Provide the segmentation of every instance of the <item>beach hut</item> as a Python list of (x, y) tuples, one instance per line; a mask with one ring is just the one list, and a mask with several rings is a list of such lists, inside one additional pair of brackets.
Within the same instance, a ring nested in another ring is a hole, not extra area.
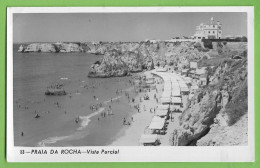
[(182, 103), (182, 101), (180, 97), (172, 97), (171, 99), (171, 103), (174, 105), (181, 105)]
[(161, 120), (162, 121), (155, 121), (150, 123), (149, 128), (149, 129), (154, 130), (162, 130), (164, 127), (165, 121)]
[(139, 141), (141, 145), (142, 144), (144, 146), (156, 146), (160, 144), (160, 142), (159, 138), (157, 134), (143, 134), (140, 139)]
[(179, 88), (177, 89), (172, 89), (171, 95), (174, 97), (180, 97), (181, 95), (180, 89)]
[(179, 85), (177, 80), (171, 80), (172, 85)]
[(160, 99), (162, 104), (170, 104), (171, 102), (171, 98), (169, 97), (163, 97)]
[(180, 87), (178, 83), (173, 83), (171, 88), (174, 89), (179, 89), (179, 87)]
[(166, 116), (167, 116), (169, 112), (168, 108), (167, 110), (163, 110), (159, 109), (159, 111), (157, 108), (155, 115), (159, 116), (163, 116), (161, 117)]
[(170, 108), (170, 112), (181, 112), (181, 106), (179, 105), (171, 105)]
[(180, 87), (181, 92), (189, 92), (189, 88), (186, 86), (184, 87)]
[(164, 90), (171, 90), (172, 86), (170, 85), (164, 85)]
[(154, 84), (155, 83), (154, 78), (146, 78), (146, 84)]
[(152, 133), (159, 134), (164, 134), (165, 132), (165, 121), (163, 120), (159, 121), (152, 121), (149, 126), (148, 128), (154, 132)]
[(166, 105), (160, 104), (162, 105), (158, 105), (157, 108), (159, 110), (169, 110), (170, 106), (171, 105)]
[(163, 117), (155, 116), (153, 117), (151, 122), (165, 122), (166, 121), (166, 117)]
[(171, 91), (164, 91), (161, 97), (161, 99), (164, 98), (171, 98)]
[(163, 80), (166, 82), (171, 82), (171, 78), (167, 77), (168, 76), (163, 76)]
[(181, 87), (181, 93), (184, 95), (188, 95), (189, 93), (189, 88), (187, 87)]

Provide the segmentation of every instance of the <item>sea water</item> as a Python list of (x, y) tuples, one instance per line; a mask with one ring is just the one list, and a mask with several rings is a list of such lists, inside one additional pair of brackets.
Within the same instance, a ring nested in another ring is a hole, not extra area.
[[(133, 86), (129, 84), (130, 77), (102, 78), (89, 78), (87, 77), (91, 64), (103, 58), (103, 55), (94, 55), (86, 53), (17, 53), (19, 45), (14, 45), (13, 63), (14, 71), (13, 79), (14, 83), (13, 87), (14, 93), (13, 97), (14, 115), (14, 146), (101, 146), (110, 144), (117, 137), (120, 130), (124, 128), (123, 123), (124, 118), (129, 119), (133, 113), (128, 100), (123, 92), (127, 91), (134, 98)], [(44, 93), (47, 87), (54, 83), (58, 83), (63, 84), (65, 90), (68, 94), (65, 96), (46, 96)], [(108, 110), (108, 106), (111, 106), (113, 115), (106, 115), (106, 118), (100, 115)], [(91, 110), (90, 106), (98, 104), (102, 102), (102, 107), (96, 110)], [(116, 93), (116, 90), (123, 90), (122, 93)], [(75, 122), (75, 118), (79, 118), (79, 123)], [(35, 118), (36, 113), (41, 117)]]

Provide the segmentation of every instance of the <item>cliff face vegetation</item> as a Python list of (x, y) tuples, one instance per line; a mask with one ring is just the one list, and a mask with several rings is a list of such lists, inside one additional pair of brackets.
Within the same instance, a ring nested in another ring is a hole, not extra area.
[[(174, 132), (174, 136), (177, 137), (177, 142), (173, 142), (179, 146), (188, 145), (247, 145), (247, 124), (248, 102), (247, 67), (247, 58), (246, 56), (235, 58), (230, 55), (230, 57), (223, 60), (212, 70), (209, 84), (197, 91), (197, 92), (191, 101), (187, 109), (185, 110), (180, 119), (180, 127)], [(244, 53), (244, 49), (240, 54)], [(222, 58), (220, 54), (218, 58)]]

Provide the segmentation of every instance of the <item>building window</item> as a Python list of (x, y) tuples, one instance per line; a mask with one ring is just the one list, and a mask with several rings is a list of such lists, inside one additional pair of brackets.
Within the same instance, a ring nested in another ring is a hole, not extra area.
[(221, 34), (221, 31), (219, 31), (219, 34)]
[(215, 33), (213, 30), (213, 35)]
[(210, 34), (210, 31), (207, 32)]

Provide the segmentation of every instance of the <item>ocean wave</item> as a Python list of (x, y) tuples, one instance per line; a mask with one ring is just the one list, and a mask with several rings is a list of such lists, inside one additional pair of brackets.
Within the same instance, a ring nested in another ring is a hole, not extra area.
[[(102, 107), (97, 111), (86, 116), (79, 116), (79, 117), (81, 121), (80, 127), (77, 129), (78, 131), (70, 135), (66, 136), (62, 136), (58, 137), (59, 136), (54, 137), (50, 137), (39, 142), (38, 142), (37, 146), (42, 147), (49, 146), (47, 145), (58, 143), (56, 142), (63, 141), (67, 141), (80, 139), (85, 137), (86, 135), (87, 137), (86, 132), (80, 131), (87, 127), (91, 120), (91, 118), (97, 115), (105, 110), (105, 107)], [(112, 102), (113, 101), (114, 101), (121, 98), (123, 96), (118, 96), (114, 98), (112, 98)], [(110, 103), (111, 99), (106, 101), (102, 102), (105, 104)]]
[(63, 136), (57, 137), (59, 136), (54, 137), (50, 137), (41, 141), (37, 144), (39, 147), (43, 147), (47, 146), (51, 144), (54, 144), (60, 141), (64, 141), (77, 140), (85, 137), (86, 136), (88, 135), (84, 132), (76, 132), (72, 134), (67, 136)]
[[(45, 147), (47, 145), (54, 144), (58, 142), (59, 141), (65, 141), (80, 139), (85, 137), (87, 135), (83, 132), (76, 132), (72, 134), (67, 136), (63, 136), (57, 137), (59, 136), (54, 137), (50, 137), (39, 142), (37, 145), (41, 147)], [(106, 108), (100, 108), (99, 110), (87, 116), (79, 116), (79, 117), (81, 121), (81, 126), (77, 129), (78, 131), (82, 130), (87, 127), (87, 126), (91, 120), (89, 119), (92, 117), (102, 112)]]
[(45, 147), (47, 143), (48, 144), (52, 144), (57, 142), (58, 141), (64, 140), (68, 138), (70, 136), (63, 136), (59, 137), (50, 137), (39, 142), (38, 145), (40, 147)]
[(95, 112), (90, 114), (91, 115), (85, 116), (79, 116), (79, 117), (81, 121), (81, 127), (80, 127), (76, 130), (81, 130), (87, 127), (87, 126), (91, 120), (89, 119), (92, 117), (102, 112), (102, 110), (103, 112), (105, 108), (103, 107), (104, 108), (100, 108), (99, 110)]
[[(113, 101), (114, 101), (121, 98), (123, 96), (117, 96), (119, 97), (112, 98), (112, 100)], [(105, 103), (103, 104), (106, 104), (110, 102), (111, 102), (111, 99), (103, 102)]]

